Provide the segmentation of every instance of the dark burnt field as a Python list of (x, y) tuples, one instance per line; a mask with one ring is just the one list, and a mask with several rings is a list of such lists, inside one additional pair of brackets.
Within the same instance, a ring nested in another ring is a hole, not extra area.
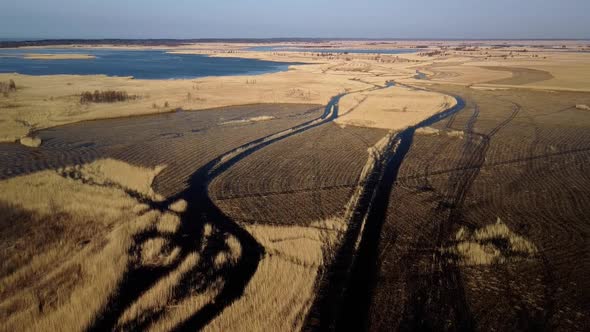
[(260, 223), (282, 225), (305, 225), (342, 214), (357, 182), (368, 157), (368, 149), (386, 134), (386, 130), (353, 127), (341, 128), (332, 122), (268, 146), (245, 158), (213, 181), (210, 187), (210, 194), (217, 205), (234, 220), (249, 223)]
[[(366, 328), (371, 331), (398, 330), (584, 330), (590, 323), (589, 290), (590, 256), (588, 247), (590, 204), (590, 112), (576, 109), (575, 104), (590, 103), (589, 94), (523, 90), (485, 91), (456, 87), (433, 87), (442, 92), (461, 96), (467, 103), (463, 110), (433, 126), (440, 133), (427, 135), (416, 133), (411, 147), (402, 164), (392, 193), (380, 236), (376, 257), (370, 257), (377, 271), (371, 280)], [(463, 135), (452, 135), (453, 131), (464, 131)]]
[[(42, 170), (89, 162), (101, 158), (113, 158), (137, 165), (145, 166), (168, 165), (154, 181), (154, 190), (168, 197), (185, 189), (188, 178), (194, 171), (207, 162), (232, 149), (256, 139), (291, 127), (319, 116), (323, 111), (323, 106), (287, 104), (268, 104), (266, 105), (248, 105), (193, 112), (183, 112), (118, 119), (111, 119), (85, 122), (43, 130), (37, 134), (44, 141), (40, 149), (31, 149), (18, 144), (0, 143), (0, 179), (26, 174)], [(263, 116), (275, 117), (266, 121), (242, 121)]]

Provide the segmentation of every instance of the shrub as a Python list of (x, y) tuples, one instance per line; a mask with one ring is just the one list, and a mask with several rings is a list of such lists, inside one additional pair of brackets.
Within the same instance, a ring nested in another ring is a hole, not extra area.
[(109, 90), (103, 91), (95, 90), (93, 93), (88, 91), (82, 93), (80, 97), (80, 103), (107, 103), (120, 102), (124, 101), (137, 99), (138, 97), (134, 95), (129, 95), (124, 91), (119, 91)]
[(9, 96), (7, 95), (11, 92), (15, 92), (17, 89), (14, 80), (11, 79), (7, 82), (0, 82), (0, 93), (1, 93), (5, 96)]

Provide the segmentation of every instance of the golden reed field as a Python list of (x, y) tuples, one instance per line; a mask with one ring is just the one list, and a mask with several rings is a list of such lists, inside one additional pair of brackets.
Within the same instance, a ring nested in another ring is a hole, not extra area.
[[(52, 45), (75, 53), (53, 54), (39, 46), (23, 47), (26, 59), (44, 61), (93, 61), (96, 56), (83, 50), (160, 50), (175, 54), (290, 62), (288, 69), (272, 73), (165, 80), (99, 75), (48, 75), (0, 74), (0, 331), (236, 331), (539, 330), (584, 331), (590, 324), (590, 167), (590, 44), (576, 41), (405, 41), (299, 41), (261, 45), (281, 47), (267, 52), (254, 49), (262, 44), (230, 42), (154, 46), (130, 45)], [(380, 54), (371, 50), (406, 49), (408, 53)]]

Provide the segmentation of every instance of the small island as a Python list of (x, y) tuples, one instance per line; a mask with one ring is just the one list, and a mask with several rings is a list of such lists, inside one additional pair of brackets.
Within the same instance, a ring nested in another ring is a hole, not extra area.
[(34, 54), (30, 53), (24, 55), (23, 58), (33, 60), (80, 60), (95, 59), (97, 56), (86, 54)]

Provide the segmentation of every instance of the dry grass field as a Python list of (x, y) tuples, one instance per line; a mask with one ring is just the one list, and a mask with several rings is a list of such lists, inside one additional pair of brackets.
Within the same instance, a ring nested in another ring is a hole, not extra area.
[(413, 89), (403, 86), (399, 86), (392, 89), (386, 89), (375, 91), (366, 92), (345, 96), (340, 103), (341, 107), (351, 111), (343, 112), (336, 121), (339, 125), (344, 126), (351, 125), (353, 126), (379, 128), (393, 130), (402, 130), (409, 126), (413, 125), (430, 116), (455, 106), (456, 102), (451, 96), (441, 94), (427, 91)]
[[(193, 44), (166, 48), (171, 52), (303, 62), (283, 72), (253, 76), (208, 77), (191, 80), (138, 80), (124, 77), (0, 74), (0, 295), (0, 331), (154, 331), (445, 330), (584, 330), (590, 323), (588, 220), (590, 213), (590, 54), (574, 51), (587, 46), (569, 40), (557, 51), (546, 41), (532, 42), (527, 46), (469, 41), (337, 42), (268, 44), (298, 47), (330, 46), (335, 53), (250, 51), (250, 43)], [(345, 54), (337, 49), (417, 48), (413, 54)], [(100, 102), (105, 97), (116, 96), (117, 102)]]
[(145, 264), (144, 257), (129, 256), (128, 251), (134, 235), (164, 220), (166, 215), (156, 211), (145, 211), (149, 208), (133, 196), (149, 198), (154, 195), (149, 189), (154, 177), (162, 168), (149, 169), (134, 167), (122, 162), (107, 159), (96, 161), (78, 168), (65, 168), (58, 171), (49, 170), (13, 178), (0, 182), (2, 197), (2, 217), (1, 221), (2, 247), (2, 265), (0, 302), (3, 323), (1, 329), (6, 331), (27, 330), (82, 330), (93, 321), (117, 286), (129, 261), (139, 259), (136, 264)]

